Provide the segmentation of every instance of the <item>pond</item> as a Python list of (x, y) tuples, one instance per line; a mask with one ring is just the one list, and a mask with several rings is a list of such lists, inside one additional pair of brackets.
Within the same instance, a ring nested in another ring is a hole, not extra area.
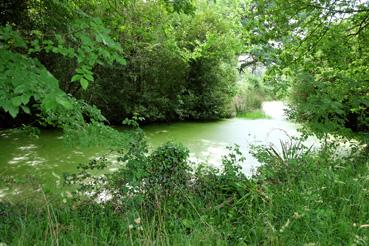
[[(199, 162), (203, 161), (217, 167), (221, 165), (221, 157), (227, 153), (226, 147), (237, 143), (247, 158), (243, 166), (243, 171), (248, 174), (252, 173), (259, 164), (248, 152), (251, 144), (272, 144), (279, 145), (280, 140), (285, 141), (290, 136), (296, 136), (298, 125), (287, 121), (283, 116), (284, 103), (275, 101), (263, 103), (263, 111), (271, 118), (253, 120), (236, 118), (210, 122), (182, 122), (170, 124), (151, 124), (143, 128), (149, 143), (152, 147), (156, 147), (168, 141), (180, 142), (190, 149), (192, 161)], [(11, 175), (18, 177), (27, 177), (31, 175), (48, 187), (61, 186), (63, 173), (75, 171), (77, 165), (97, 156), (107, 150), (95, 148), (74, 148), (66, 146), (63, 141), (62, 132), (57, 130), (41, 131), (39, 138), (30, 137), (23, 134), (9, 134), (0, 131), (0, 176), (4, 177)], [(8, 190), (0, 187), (0, 199), (6, 195)], [(16, 192), (23, 193), (20, 189)]]

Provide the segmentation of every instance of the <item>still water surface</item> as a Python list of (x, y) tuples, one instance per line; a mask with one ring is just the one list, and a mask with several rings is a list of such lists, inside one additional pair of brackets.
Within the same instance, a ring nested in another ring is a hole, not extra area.
[[(272, 118), (252, 120), (236, 118), (210, 122), (184, 122), (169, 124), (154, 124), (143, 127), (150, 146), (155, 147), (169, 141), (180, 142), (191, 150), (191, 160), (206, 162), (217, 167), (221, 166), (221, 157), (227, 153), (226, 147), (237, 143), (247, 158), (243, 166), (243, 171), (249, 174), (258, 166), (258, 162), (248, 153), (250, 144), (273, 144), (278, 145), (279, 141), (288, 139), (288, 135), (296, 137), (298, 125), (287, 121), (283, 115), (284, 104), (276, 101), (263, 103), (263, 111)], [(41, 131), (39, 138), (4, 132), (0, 132), (0, 177), (10, 176), (25, 177), (31, 174), (36, 177), (44, 184), (50, 187), (61, 185), (63, 172), (75, 172), (77, 163), (83, 163), (107, 151), (100, 148), (81, 148), (69, 147), (64, 144), (61, 131), (53, 130)], [(5, 196), (7, 189), (0, 187), (0, 199)]]

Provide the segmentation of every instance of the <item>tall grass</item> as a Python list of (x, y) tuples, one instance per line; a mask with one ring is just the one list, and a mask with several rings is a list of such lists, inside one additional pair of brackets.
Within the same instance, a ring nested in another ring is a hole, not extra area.
[(315, 153), (298, 142), (282, 143), (281, 150), (267, 147), (257, 147), (254, 154), (265, 164), (258, 170), (258, 175), (248, 178), (238, 171), (238, 161), (243, 160), (237, 148), (223, 161), (227, 168), (218, 171), (211, 168), (203, 168), (192, 174), (192, 182), (180, 188), (170, 196), (150, 196), (151, 201), (144, 200), (128, 204), (127, 200), (121, 201), (124, 206), (117, 206), (113, 203), (98, 204), (87, 200), (71, 200), (64, 204), (50, 196), (46, 196), (42, 206), (0, 203), (0, 242), (10, 245), (367, 245), (369, 238), (369, 160), (365, 153), (355, 152), (339, 159), (332, 156), (329, 147)]
[(253, 119), (269, 119), (270, 117), (268, 116), (263, 112), (259, 110), (257, 110), (255, 111), (239, 113), (237, 115), (238, 118)]
[(236, 113), (239, 116), (245, 115), (247, 113), (256, 112), (260, 111), (263, 102), (267, 100), (272, 99), (273, 97), (268, 88), (263, 84), (262, 80), (262, 76), (257, 76), (252, 74), (248, 72), (244, 72), (240, 77), (238, 84), (237, 94), (233, 102)]
[(235, 108), (237, 113), (240, 113), (254, 111), (260, 109), (263, 101), (265, 101), (267, 97), (266, 96), (264, 92), (258, 89), (250, 88), (240, 88), (238, 92), (238, 95), (235, 97), (234, 102)]

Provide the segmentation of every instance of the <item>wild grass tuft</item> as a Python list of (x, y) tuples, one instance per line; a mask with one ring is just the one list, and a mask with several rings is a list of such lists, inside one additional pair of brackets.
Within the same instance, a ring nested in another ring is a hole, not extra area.
[(237, 113), (237, 117), (239, 118), (252, 119), (250, 120), (257, 119), (270, 119), (270, 117), (265, 114), (265, 113), (260, 110), (254, 110), (256, 111), (247, 112)]

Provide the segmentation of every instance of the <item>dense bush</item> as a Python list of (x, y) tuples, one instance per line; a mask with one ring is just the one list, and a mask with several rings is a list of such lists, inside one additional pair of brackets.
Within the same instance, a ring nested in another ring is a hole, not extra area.
[(169, 13), (164, 7), (153, 3), (137, 3), (134, 7), (128, 6), (122, 9), (123, 18), (114, 21), (119, 22), (119, 30), (117, 34), (124, 49), (128, 63), (126, 66), (98, 66), (95, 71), (96, 79), (85, 96), (86, 100), (102, 109), (105, 116), (114, 123), (120, 123), (124, 117), (138, 114), (142, 116), (148, 121), (164, 121), (188, 119), (214, 119), (230, 115), (230, 104), (235, 92), (236, 68), (235, 63), (239, 45), (237, 38), (236, 20), (229, 17), (224, 18), (224, 10), (217, 9), (217, 4), (198, 4), (195, 12), (191, 15)]
[[(299, 121), (303, 122), (315, 132), (319, 133), (326, 132), (337, 134), (346, 135), (359, 132), (364, 133), (369, 131), (369, 86), (368, 81), (364, 78), (369, 74), (364, 61), (368, 51), (362, 44), (366, 41), (369, 32), (365, 31), (358, 37), (352, 39), (349, 45), (344, 38), (347, 27), (343, 26), (335, 26), (322, 38), (322, 42), (318, 49), (303, 58), (304, 66), (299, 66), (295, 70), (290, 72), (292, 78), (291, 103), (291, 116)], [(319, 60), (319, 65), (315, 64)]]
[(249, 15), (245, 14), (244, 26), (255, 35), (247, 36), (248, 42), (253, 44), (250, 53), (256, 60), (266, 64), (268, 71), (267, 79), (277, 91), (283, 91), (290, 101), (290, 117), (304, 124), (305, 129), (322, 137), (327, 134), (350, 136), (354, 136), (364, 142), (368, 142), (369, 111), (368, 106), (369, 93), (367, 61), (369, 53), (366, 45), (369, 36), (368, 21), (369, 11), (367, 3), (359, 1), (352, 1), (338, 0), (333, 3), (327, 0), (317, 2), (293, 0), (289, 1), (279, 0), (256, 0), (249, 4), (250, 10)]
[[(137, 114), (142, 116), (148, 121), (164, 121), (188, 119), (214, 119), (230, 115), (230, 104), (235, 92), (236, 69), (235, 64), (240, 47), (238, 17), (227, 15), (228, 10), (238, 8), (233, 5), (225, 3), (207, 3), (203, 1), (197, 1), (192, 4), (186, 0), (172, 2), (133, 1), (119, 2), (113, 7), (108, 0), (91, 3), (87, 1), (74, 1), (67, 3), (51, 1), (41, 3), (31, 0), (22, 2), (18, 9), (9, 10), (11, 3), (7, 1), (1, 13), (5, 18), (0, 29), (0, 50), (4, 57), (15, 57), (9, 60), (0, 59), (0, 65), (9, 73), (4, 73), (0, 86), (2, 90), (0, 106), (2, 111), (1, 115), (9, 113), (15, 118), (22, 110), (34, 117), (38, 111), (33, 109), (39, 104), (46, 104), (52, 111), (54, 105), (69, 106), (67, 100), (61, 100), (67, 95), (97, 106), (110, 123), (120, 124), (124, 118)], [(18, 94), (12, 91), (17, 85), (8, 85), (8, 78), (14, 77), (19, 85), (24, 77), (32, 77), (32, 83), (36, 83), (38, 78), (33, 73), (36, 67), (50, 73), (51, 79), (43, 73), (40, 79), (45, 89), (52, 85), (62, 88), (59, 92), (62, 96), (43, 90), (30, 91), (28, 97), (21, 100), (17, 99)], [(24, 13), (29, 21), (16, 21), (11, 15)], [(19, 74), (17, 68), (21, 65), (20, 58), (28, 59), (23, 73)], [(33, 95), (35, 101), (25, 100)], [(24, 121), (24, 117), (19, 117), (16, 121)], [(11, 100), (15, 101), (10, 104), (6, 102)], [(31, 62), (37, 61), (37, 66)], [(12, 60), (19, 61), (12, 64)]]

